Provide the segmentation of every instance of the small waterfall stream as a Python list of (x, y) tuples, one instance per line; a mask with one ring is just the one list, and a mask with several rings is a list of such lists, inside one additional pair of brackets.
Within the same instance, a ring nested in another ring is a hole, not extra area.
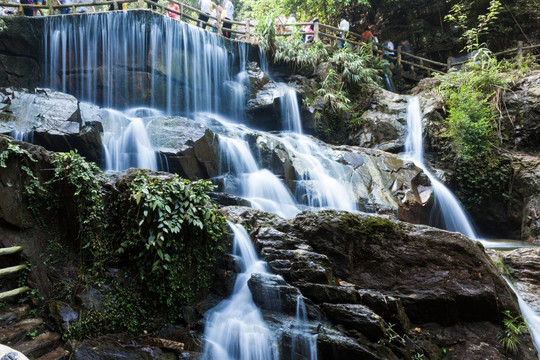
[(475, 241), (478, 237), (470, 220), (465, 210), (453, 193), (443, 184), (437, 178), (427, 167), (425, 163), (423, 145), (422, 114), (418, 97), (414, 97), (409, 100), (407, 107), (407, 136), (405, 145), (406, 151), (406, 156), (414, 162), (428, 177), (432, 185), (435, 199), (435, 203), (432, 215), (431, 224), (451, 231), (459, 232)]
[(254, 303), (248, 285), (248, 281), (253, 273), (267, 273), (266, 264), (258, 258), (247, 232), (241, 225), (228, 223), (234, 234), (234, 254), (238, 256), (241, 261), (243, 271), (237, 277), (233, 293), (228, 299), (224, 300), (208, 313), (204, 335), (206, 342), (202, 359), (207, 360), (278, 360), (279, 356), (277, 342), (265, 324), (260, 311)]

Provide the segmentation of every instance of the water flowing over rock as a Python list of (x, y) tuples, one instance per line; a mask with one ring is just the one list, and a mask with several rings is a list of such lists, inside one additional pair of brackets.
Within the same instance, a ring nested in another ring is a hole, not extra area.
[[(501, 330), (501, 309), (507, 309), (514, 313), (519, 311), (513, 294), (484, 253), (481, 246), (458, 234), (419, 225), (410, 225), (374, 216), (335, 211), (303, 212), (290, 221), (248, 208), (228, 207), (221, 210), (232, 221), (238, 222), (249, 228), (255, 245), (271, 271), (282, 276), (289, 286), (279, 281), (265, 281), (265, 292), (283, 292), (283, 299), (290, 298), (294, 291), (291, 285), (299, 289), (313, 310), (318, 308), (323, 317), (307, 316), (316, 329), (319, 358), (332, 357), (328, 351), (332, 347), (339, 358), (396, 359), (407, 353), (421, 353), (439, 359), (438, 351), (443, 347), (456, 358), (481, 359), (487, 354), (494, 359), (506, 359), (506, 354), (496, 338)], [(268, 306), (264, 306), (263, 315), (271, 329), (289, 326)], [(536, 353), (529, 338), (525, 339), (519, 350), (523, 359), (535, 359)], [(386, 341), (391, 334), (408, 335), (408, 343), (400, 343), (399, 337), (391, 346)]]
[(512, 277), (517, 282), (516, 287), (526, 302), (538, 313), (540, 313), (540, 248), (523, 248), (521, 249), (517, 249), (504, 254), (502, 258)]
[(92, 161), (100, 163), (102, 158), (102, 149), (99, 124), (90, 121), (84, 122), (78, 100), (70, 95), (47, 89), (37, 89), (35, 93), (21, 92), (10, 89), (4, 89), (0, 95), (1, 102), (0, 107), (0, 133), (13, 136), (21, 140), (29, 141), (53, 151), (69, 152), (71, 150), (78, 149), (81, 155)]

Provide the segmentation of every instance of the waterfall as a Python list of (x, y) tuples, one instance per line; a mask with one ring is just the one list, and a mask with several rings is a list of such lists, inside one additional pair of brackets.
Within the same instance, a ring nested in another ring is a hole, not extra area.
[(437, 178), (426, 166), (424, 157), (423, 144), (422, 116), (419, 99), (415, 96), (409, 100), (407, 107), (407, 136), (405, 145), (406, 151), (406, 156), (414, 162), (428, 177), (432, 185), (435, 199), (431, 222), (435, 226), (439, 226), (450, 231), (460, 232), (471, 239), (479, 239), (465, 210), (453, 193), (441, 182)]
[(228, 223), (234, 234), (234, 254), (240, 257), (243, 271), (237, 277), (233, 293), (228, 299), (224, 300), (208, 313), (206, 323), (204, 336), (206, 341), (202, 357), (205, 360), (275, 360), (279, 359), (277, 342), (265, 324), (260, 311), (254, 303), (248, 285), (248, 281), (253, 273), (267, 273), (266, 264), (258, 259), (256, 252), (246, 231), (241, 225)]
[(153, 170), (157, 170), (157, 162), (156, 155), (147, 133), (145, 125), (141, 117), (145, 115), (144, 110), (140, 109), (132, 109), (124, 113), (110, 109), (103, 109), (102, 123), (104, 129), (103, 138), (103, 142), (105, 157), (105, 170), (121, 171), (130, 167), (135, 167)]
[(531, 334), (536, 349), (540, 352), (540, 313), (537, 312), (522, 298), (517, 290), (508, 278), (504, 277), (507, 283), (516, 295), (520, 309), (527, 325)]
[(391, 76), (389, 76), (385, 71), (384, 74), (384, 78), (387, 91), (388, 90), (392, 92), (397, 93), (397, 91), (394, 83)]
[(222, 136), (220, 140), (222, 156), (225, 160), (227, 171), (230, 174), (234, 174), (236, 179), (240, 182), (240, 189), (236, 190), (226, 185), (225, 190), (230, 193), (236, 194), (248, 200), (254, 208), (274, 213), (285, 218), (291, 218), (298, 214), (299, 210), (294, 199), (287, 188), (274, 174), (267, 170), (259, 168), (247, 142), (243, 139), (231, 138)]
[(317, 334), (312, 334), (309, 332), (307, 314), (305, 304), (301, 295), (297, 295), (297, 300), (296, 315), (294, 320), (291, 338), (291, 359), (295, 359), (299, 357), (303, 359), (314, 360), (318, 360), (317, 347)]
[(283, 130), (287, 131), (291, 131), (297, 133), (302, 133), (302, 126), (300, 113), (300, 109), (297, 98), (297, 94), (295, 89), (285, 84), (280, 84), (279, 86), (281, 94), (281, 110), (282, 126)]

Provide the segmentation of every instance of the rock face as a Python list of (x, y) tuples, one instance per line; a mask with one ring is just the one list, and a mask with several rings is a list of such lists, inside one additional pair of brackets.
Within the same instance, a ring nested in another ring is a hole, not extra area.
[(527, 75), (512, 86), (510, 90), (505, 93), (503, 100), (507, 113), (505, 117), (505, 128), (508, 128), (504, 132), (505, 136), (508, 136), (508, 145), (518, 150), (525, 151), (529, 153), (538, 153), (540, 150), (540, 125), (537, 120), (540, 115), (540, 71), (536, 70)]
[[(338, 358), (395, 359), (414, 353), (423, 354), (431, 359), (440, 359), (443, 347), (457, 359), (484, 359), (487, 353), (493, 359), (506, 359), (506, 355), (496, 337), (502, 330), (502, 310), (519, 313), (513, 294), (483, 251), (481, 246), (460, 235), (422, 226), (394, 222), (381, 217), (333, 211), (303, 212), (290, 222), (277, 217), (245, 208), (230, 207), (222, 210), (231, 221), (242, 223), (249, 228), (256, 247), (272, 272), (281, 275), (287, 283), (299, 289), (311, 304), (325, 315), (318, 325), (310, 321), (317, 330), (319, 355), (324, 354), (328, 346), (337, 351)], [(529, 338), (524, 339), (519, 351), (522, 359), (535, 359), (536, 353)], [(265, 317), (270, 323), (279, 321), (266, 306)], [(286, 289), (286, 295), (294, 291), (278, 281), (273, 290)], [(401, 340), (404, 335), (408, 337), (407, 342)], [(472, 335), (481, 332), (481, 337)]]
[(5, 88), (0, 95), (0, 133), (13, 136), (18, 139), (28, 141), (42, 146), (51, 151), (68, 152), (77, 148), (79, 153), (90, 161), (101, 163), (103, 156), (101, 138), (99, 128), (94, 122), (83, 122), (78, 100), (70, 95), (47, 89), (37, 89), (35, 93), (20, 92)]
[(210, 130), (203, 125), (187, 118), (176, 116), (164, 116), (150, 119), (148, 123), (147, 128), (150, 140), (155, 150), (160, 152), (163, 159), (162, 165), (164, 169), (172, 173), (176, 173), (187, 179), (205, 179), (213, 177), (218, 174), (220, 161), (219, 142), (217, 136)]
[(260, 69), (257, 63), (253, 62), (247, 64), (247, 72), (249, 79), (249, 91), (250, 97), (247, 103), (247, 121), (250, 126), (258, 129), (269, 130), (280, 130), (281, 120), (279, 101), (281, 95), (280, 91), (275, 82), (270, 79), (269, 76)]
[(41, 80), (38, 62), (40, 43), (34, 28), (35, 20), (27, 17), (11, 17), (3, 16), (0, 20), (0, 86), (7, 87), (20, 87), (33, 88), (39, 85)]
[(513, 279), (516, 281), (516, 287), (517, 289), (524, 299), (535, 311), (540, 312), (540, 248), (523, 248), (521, 249), (517, 249), (504, 254), (502, 257), (504, 263)]
[(363, 113), (361, 119), (363, 124), (357, 132), (349, 135), (349, 142), (358, 146), (378, 149), (386, 151), (395, 152), (404, 151), (406, 132), (406, 118), (407, 100), (405, 96), (399, 95), (379, 88), (373, 87), (373, 91), (371, 103), (371, 109)]

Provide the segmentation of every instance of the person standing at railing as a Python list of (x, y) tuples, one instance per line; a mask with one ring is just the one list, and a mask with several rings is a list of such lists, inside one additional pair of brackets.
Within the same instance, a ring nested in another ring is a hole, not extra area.
[(293, 25), (297, 23), (296, 22), (295, 14), (290, 14), (290, 15), (287, 21), (288, 27), (287, 25), (287, 30), (288, 32), (292, 32), (295, 31), (295, 26)]
[[(341, 17), (341, 21), (339, 25), (339, 29), (341, 30), (340, 37), (344, 39), (345, 39), (348, 37), (348, 33), (350, 28), (350, 25), (345, 16), (345, 15)], [(346, 42), (344, 41), (340, 41), (340, 47), (344, 47)]]
[(314, 21), (311, 19), (308, 21), (310, 24), (305, 25), (302, 29), (302, 34), (303, 32), (302, 38), (302, 42), (310, 42), (313, 37), (313, 29), (311, 24)]
[[(33, 16), (34, 12), (33, 8), (28, 7), (24, 7), (23, 10), (25, 16)], [(20, 3), (23, 4), (33, 4), (33, 0), (20, 0)]]
[[(61, 15), (62, 14), (71, 14), (72, 12), (72, 11), (71, 7), (63, 7), (59, 9)], [(73, 4), (73, 1), (71, 0), (57, 0), (57, 5), (69, 5)]]
[[(225, 16), (224, 16), (226, 20), (228, 20), (232, 21), (233, 19), (234, 10), (234, 6), (231, 0), (225, 0), (224, 9)], [(224, 37), (231, 38), (231, 34), (230, 30), (232, 26), (232, 23), (228, 22), (224, 22), (222, 32)]]
[[(38, 13), (38, 11), (41, 16), (44, 16), (43, 10), (40, 8), (34, 8), (33, 11), (33, 16), (37, 16)], [(36, 5), (43, 5), (43, 1), (41, 0), (35, 0), (34, 3)]]
[[(178, 4), (175, 3), (171, 1), (170, 0), (168, 8), (177, 11), (179, 11), (179, 8)], [(174, 12), (168, 11), (168, 15), (172, 18), (176, 20), (179, 16), (178, 14)]]
[(204, 29), (206, 28), (209, 17), (211, 14), (211, 9), (217, 5), (213, 4), (210, 0), (199, 0), (198, 4), (200, 8), (203, 13), (200, 13), (198, 18), (199, 22), (198, 22), (197, 26), (201, 27)]
[(383, 42), (382, 46), (384, 50), (384, 54), (383, 58), (388, 61), (391, 69), (395, 68), (394, 67), (394, 61), (395, 61), (392, 57), (395, 55), (393, 42), (388, 39)]
[[(400, 46), (401, 44), (401, 49), (404, 53), (402, 57), (403, 59), (404, 60), (412, 63), (414, 60), (410, 55), (414, 55), (414, 50), (408, 39), (405, 39), (401, 41)], [(403, 64), (403, 68), (405, 71), (409, 71), (411, 69), (411, 65), (407, 64)]]

